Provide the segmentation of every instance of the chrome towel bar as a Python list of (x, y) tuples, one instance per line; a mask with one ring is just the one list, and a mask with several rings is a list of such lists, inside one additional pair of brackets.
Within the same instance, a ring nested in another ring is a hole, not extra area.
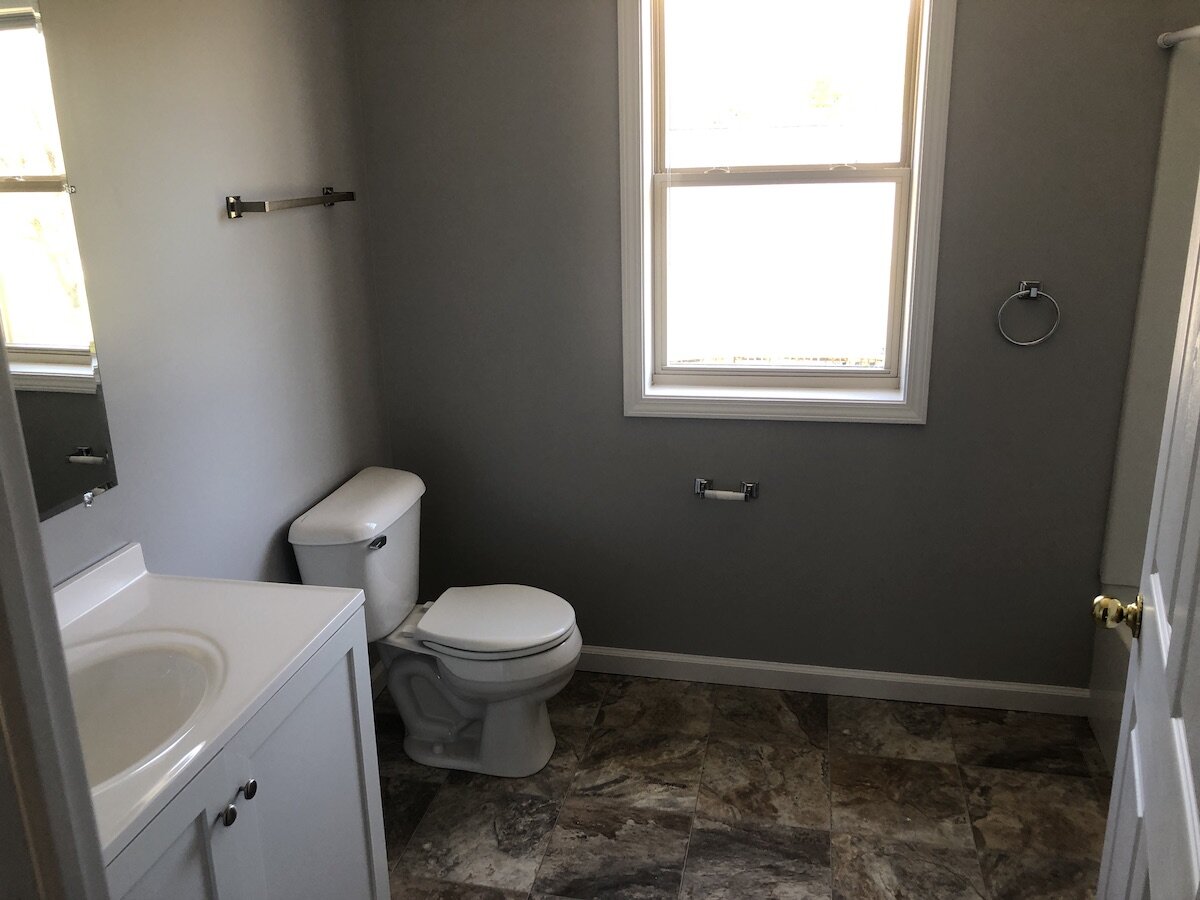
[(355, 200), (355, 192), (335, 192), (332, 187), (322, 187), (322, 195), (293, 199), (254, 201), (243, 200), (240, 195), (227, 195), (226, 200), (226, 214), (229, 219), (240, 219), (246, 213), (267, 213), (286, 209), (317, 205), (330, 206), (340, 202), (351, 202)]

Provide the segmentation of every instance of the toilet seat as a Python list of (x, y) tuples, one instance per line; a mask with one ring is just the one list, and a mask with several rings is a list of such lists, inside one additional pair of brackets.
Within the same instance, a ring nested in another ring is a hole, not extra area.
[(538, 654), (554, 648), (566, 641), (575, 632), (573, 627), (570, 632), (553, 641), (533, 647), (517, 650), (486, 652), (466, 651), (428, 640), (422, 640), (421, 644), (432, 652), (447, 656), (463, 659), (484, 661), (517, 659)]
[(532, 655), (551, 649), (568, 639), (575, 630), (575, 611), (565, 600), (547, 591), (523, 585), (498, 584), (472, 587), (450, 588), (428, 607), (407, 633), (434, 652), (467, 659), (509, 659)]

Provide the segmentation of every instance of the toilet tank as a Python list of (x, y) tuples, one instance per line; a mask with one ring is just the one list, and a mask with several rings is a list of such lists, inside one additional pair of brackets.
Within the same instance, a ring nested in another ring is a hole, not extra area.
[(364, 592), (367, 641), (378, 640), (396, 629), (417, 602), (420, 499), (426, 489), (421, 478), (410, 472), (372, 466), (364, 469), (293, 522), (289, 534), (304, 584), (361, 588)]

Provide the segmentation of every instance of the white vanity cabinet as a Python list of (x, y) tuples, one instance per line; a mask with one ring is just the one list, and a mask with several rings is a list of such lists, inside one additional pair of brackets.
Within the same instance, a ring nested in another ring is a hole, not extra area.
[(112, 898), (155, 900), (301, 898), (384, 898), (389, 897), (363, 613), (359, 608), (233, 735), (217, 753), (109, 863), (107, 871)]

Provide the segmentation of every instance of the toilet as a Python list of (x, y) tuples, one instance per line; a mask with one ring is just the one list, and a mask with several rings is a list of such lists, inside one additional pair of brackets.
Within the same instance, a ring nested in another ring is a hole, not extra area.
[(545, 703), (570, 681), (583, 646), (570, 603), (547, 591), (514, 583), (450, 588), (430, 603), (417, 604), (420, 500), (426, 487), (417, 474), (373, 466), (363, 470), (292, 523), (289, 533), (304, 584), (356, 587), (364, 589), (367, 640), (375, 643), (387, 668), (388, 686), (405, 724), (405, 751), (413, 760), (426, 765), (511, 777), (529, 776), (545, 766), (556, 745)]

